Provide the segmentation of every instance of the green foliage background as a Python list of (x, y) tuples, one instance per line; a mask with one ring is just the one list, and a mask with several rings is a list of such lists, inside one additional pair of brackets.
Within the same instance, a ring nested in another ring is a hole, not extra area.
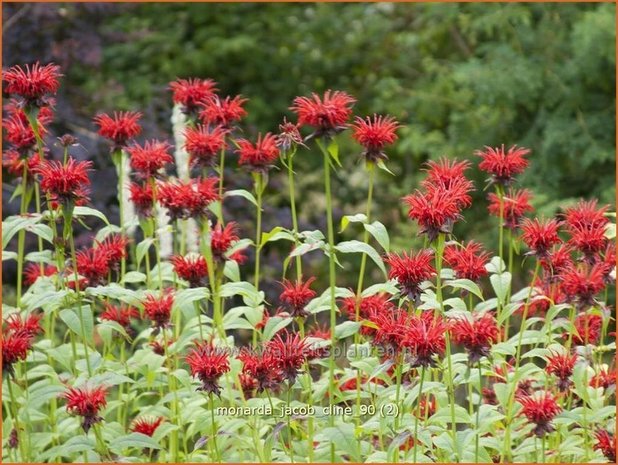
[[(177, 77), (212, 77), (225, 95), (240, 93), (250, 98), (246, 134), (276, 129), (294, 96), (332, 89), (343, 89), (358, 97), (357, 114), (392, 113), (403, 125), (398, 143), (389, 153), (389, 167), (396, 176), (381, 172), (376, 193), (376, 213), (389, 228), (396, 248), (418, 245), (415, 231), (398, 199), (418, 186), (424, 162), (444, 155), (474, 159), (473, 151), (487, 145), (521, 145), (531, 148), (531, 167), (520, 182), (537, 194), (534, 203), (541, 215), (552, 216), (562, 206), (581, 197), (599, 197), (603, 203), (615, 203), (615, 4), (252, 4), (241, 4), (152, 4), (106, 7), (98, 14), (73, 4), (51, 6), (64, 12), (49, 27), (59, 32), (86, 17), (91, 17), (87, 33), (97, 36), (100, 55), (95, 65), (75, 59), (65, 71), (65, 94), (87, 126), (92, 115), (101, 110), (140, 109), (146, 114), (148, 136), (165, 137), (170, 133), (170, 96), (166, 84)], [(367, 180), (358, 157), (359, 148), (345, 135), (341, 150), (344, 166), (335, 185), (341, 215), (363, 211)], [(306, 224), (322, 225), (320, 155), (303, 152), (298, 156), (301, 214)], [(483, 176), (475, 167), (471, 175), (477, 183), (476, 203), (455, 231), (460, 238), (474, 237), (493, 245), (495, 219), (487, 217)], [(280, 210), (270, 214), (286, 217), (287, 198), (274, 188), (267, 201)], [(19, 61), (17, 50), (5, 49), (5, 61)]]

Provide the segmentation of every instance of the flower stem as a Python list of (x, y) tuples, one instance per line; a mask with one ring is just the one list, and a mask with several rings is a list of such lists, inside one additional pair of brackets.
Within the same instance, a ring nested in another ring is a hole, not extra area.
[[(25, 238), (25, 229), (22, 228), (18, 233), (18, 242), (17, 275), (16, 303), (16, 307), (19, 308), (21, 303), (23, 273)], [(22, 181), (21, 185), (22, 189), (20, 203), (20, 214), (24, 216), (27, 212), (27, 161), (24, 161), (22, 176)]]
[[(112, 153), (112, 158), (116, 165), (118, 180), (118, 190), (119, 214), (119, 225), (122, 233), (125, 229), (124, 199), (124, 153), (121, 148)], [(126, 270), (126, 259), (123, 253), (121, 260), (120, 280), (122, 281)]]
[(224, 224), (223, 217), (223, 193), (224, 179), (225, 157), (225, 138), (224, 143), (220, 153), (219, 174), (219, 184), (218, 191), (221, 204), (221, 215), (219, 220), (222, 225)]
[(20, 452), (23, 462), (29, 462), (29, 457), (26, 452), (25, 444), (23, 440), (23, 436), (21, 433), (21, 428), (18, 416), (18, 407), (12, 386), (11, 377), (7, 377), (7, 383), (11, 405), (13, 409), (12, 413), (14, 421), (14, 428), (16, 429), (17, 433)]
[[(299, 245), (299, 241), (298, 237), (299, 231), (295, 197), (295, 189), (293, 163), (294, 151), (287, 157), (288, 176), (288, 180), (292, 221), (295, 245), (296, 247)], [(301, 280), (302, 274), (302, 260), (300, 255), (295, 256), (296, 275), (297, 279)]]
[(214, 412), (214, 401), (212, 392), (210, 392), (209, 395), (211, 415), (212, 435), (213, 442), (216, 458), (217, 463), (221, 463), (221, 458), (217, 442), (217, 431)]
[(476, 428), (477, 430), (475, 436), (475, 463), (479, 463), (479, 450), (480, 430), (479, 432), (480, 424), (480, 409), (482, 405), (483, 396), (482, 395), (482, 380), (481, 363), (479, 359), (477, 366), (478, 370), (479, 382), (479, 402), (477, 407), (476, 418)]
[(262, 204), (263, 182), (263, 174), (258, 172), (254, 176), (256, 196), (257, 196), (256, 219), (256, 235), (255, 246), (256, 250), (254, 276), (254, 285), (256, 289), (259, 289), (260, 272), (261, 237), (262, 233)]
[(421, 410), (420, 408), (424, 381), (425, 375), (425, 368), (424, 364), (421, 368), (419, 391), (417, 401), (416, 411), (417, 411), (415, 419), (414, 434), (414, 442), (413, 463), (417, 463), (417, 452), (419, 444), (418, 437), (418, 429), (419, 419), (421, 415)]

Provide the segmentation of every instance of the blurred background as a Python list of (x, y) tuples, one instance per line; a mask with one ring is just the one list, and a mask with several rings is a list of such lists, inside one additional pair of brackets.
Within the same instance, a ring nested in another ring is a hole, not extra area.
[[(475, 239), (495, 247), (497, 218), (488, 217), (484, 176), (477, 169), (474, 151), (486, 145), (522, 145), (531, 149), (530, 167), (519, 183), (535, 192), (533, 203), (540, 215), (551, 216), (576, 199), (597, 197), (604, 203), (615, 204), (615, 4), (385, 4), (125, 4), (3, 3), (3, 65), (53, 61), (61, 66), (64, 76), (57, 100), (57, 115), (50, 140), (69, 131), (77, 136), (81, 145), (73, 150), (74, 157), (93, 160), (97, 169), (93, 182), (92, 204), (117, 223), (116, 180), (107, 145), (97, 136), (91, 118), (100, 111), (139, 110), (144, 114), (144, 138), (172, 139), (170, 121), (172, 106), (168, 83), (178, 77), (208, 77), (217, 81), (222, 95), (241, 94), (249, 99), (243, 133), (250, 138), (258, 131), (276, 131), (294, 97), (331, 88), (348, 91), (358, 99), (355, 114), (389, 113), (403, 123), (399, 142), (388, 151), (390, 174), (380, 171), (376, 186), (374, 216), (388, 227), (394, 250), (423, 245), (398, 199), (417, 188), (425, 161), (443, 156), (473, 159), (475, 166), (468, 174), (476, 182), (475, 203), (455, 230), (458, 239)], [(337, 217), (364, 211), (367, 185), (359, 147), (343, 134), (340, 153), (343, 164), (334, 181)], [(325, 228), (320, 153), (302, 150), (296, 157), (301, 229)], [(266, 196), (265, 231), (278, 224), (291, 226), (284, 172), (273, 173)], [(228, 205), (228, 215), (240, 223), (242, 237), (253, 237), (253, 208), (243, 200)], [(281, 262), (289, 250), (289, 243), (277, 243), (265, 250), (270, 278), (281, 279)], [(348, 255), (337, 285), (352, 286), (357, 276), (357, 258)], [(15, 182), (3, 173), (3, 216), (17, 213), (18, 203), (8, 201)], [(325, 260), (315, 252), (307, 256), (307, 274), (325, 274)], [(234, 188), (251, 188), (249, 174), (233, 176)], [(14, 283), (14, 261), (4, 263), (4, 282)], [(360, 231), (352, 225), (339, 239), (360, 238)], [(79, 240), (88, 244), (93, 232), (84, 230)], [(277, 283), (264, 282), (271, 294), (278, 291)], [(523, 273), (515, 277), (519, 286), (528, 277)], [(243, 268), (249, 278), (252, 267), (250, 262)]]

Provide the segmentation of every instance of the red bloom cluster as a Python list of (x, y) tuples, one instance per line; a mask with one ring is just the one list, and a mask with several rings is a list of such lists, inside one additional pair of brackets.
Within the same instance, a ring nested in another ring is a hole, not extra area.
[(158, 199), (162, 206), (168, 209), (168, 213), (172, 219), (181, 219), (190, 218), (199, 219), (203, 217), (207, 214), (209, 205), (213, 202), (219, 200), (219, 196), (217, 188), (219, 180), (213, 177), (203, 178), (192, 179), (186, 182), (179, 181), (173, 182), (161, 182), (158, 186)]
[[(350, 319), (356, 321), (356, 312), (358, 307), (359, 316), (363, 319), (370, 321), (375, 321), (379, 314), (394, 312), (396, 307), (390, 300), (390, 296), (386, 294), (375, 294), (367, 297), (353, 296), (342, 299), (342, 305), (343, 309), (348, 315)], [(367, 336), (373, 336), (375, 333), (375, 329), (368, 325), (362, 325), (360, 329), (360, 334)]]
[(99, 318), (104, 321), (112, 321), (117, 323), (125, 329), (129, 334), (132, 333), (131, 326), (131, 319), (139, 317), (139, 312), (133, 307), (123, 305), (117, 306), (106, 302), (104, 305), (104, 311), (100, 314)]
[(258, 134), (258, 139), (254, 144), (247, 140), (241, 139), (237, 141), (238, 149), (236, 152), (240, 155), (239, 160), (239, 164), (247, 167), (252, 171), (267, 171), (278, 158), (280, 153), (277, 143), (277, 137), (270, 133), (264, 135)]
[(37, 172), (41, 159), (37, 152), (26, 158), (22, 157), (18, 151), (10, 149), (3, 152), (2, 166), (13, 176), (19, 178), (23, 176), (24, 172), (24, 164), (26, 164), (26, 172), (27, 182), (32, 181), (32, 175)]
[(103, 420), (99, 415), (100, 410), (107, 405), (106, 399), (107, 389), (103, 386), (91, 387), (85, 386), (80, 388), (76, 388), (70, 387), (62, 396), (67, 402), (66, 408), (69, 413), (74, 415), (78, 415), (82, 417), (82, 428), (87, 433), (94, 424)]
[(608, 461), (610, 463), (616, 463), (616, 454), (617, 446), (616, 437), (605, 430), (599, 430), (595, 432), (596, 442), (593, 449), (600, 450)]
[(113, 234), (108, 236), (101, 242), (96, 242), (96, 247), (106, 254), (108, 260), (108, 264), (111, 269), (116, 269), (118, 264), (122, 259), (127, 257), (127, 248), (129, 241), (127, 237), (119, 234)]
[(316, 296), (316, 292), (309, 288), (315, 279), (316, 278), (312, 277), (305, 281), (304, 283), (300, 277), (295, 283), (285, 279), (282, 284), (283, 290), (279, 297), (280, 301), (290, 309), (290, 315), (293, 317), (305, 317), (309, 314), (305, 310), (306, 305)]
[(570, 235), (569, 244), (583, 253), (586, 260), (590, 263), (594, 263), (598, 254), (605, 249), (607, 241), (605, 236), (605, 232), (608, 221), (605, 216), (608, 206), (597, 208), (597, 202), (594, 200), (587, 202), (582, 200), (573, 207), (567, 209), (564, 214), (566, 227), (567, 231)]
[(454, 245), (448, 245), (444, 251), (444, 259), (448, 265), (452, 267), (457, 277), (474, 281), (478, 281), (481, 277), (485, 276), (487, 272), (485, 265), (491, 255), (483, 250), (482, 245), (471, 240), (465, 246), (462, 242), (461, 247)]
[[(254, 386), (259, 393), (265, 390), (276, 390), (283, 380), (283, 373), (278, 364), (276, 359), (272, 353), (268, 351), (264, 351), (260, 354), (254, 352), (249, 349), (243, 348), (237, 358), (243, 363), (243, 375), (245, 379), (244, 384)], [(251, 384), (248, 380), (252, 380)]]
[(51, 94), (55, 94), (59, 87), (60, 67), (51, 63), (43, 66), (38, 63), (26, 67), (14, 66), (3, 72), (2, 80), (5, 82), (4, 92), (22, 97), (28, 105), (41, 106), (45, 103), (45, 99)]
[(169, 324), (172, 307), (174, 303), (174, 295), (172, 292), (166, 291), (159, 297), (152, 295), (148, 295), (143, 303), (145, 313), (153, 323), (155, 328), (155, 332), (165, 327)]
[(42, 276), (51, 276), (55, 275), (58, 271), (57, 267), (53, 265), (45, 264), (43, 265), (42, 270), (43, 271), (41, 274), (41, 265), (37, 263), (30, 263), (25, 267), (23, 275), (24, 277), (23, 281), (25, 285), (29, 286), (35, 283), (38, 278)]
[(210, 393), (220, 396), (220, 387), (217, 382), (221, 376), (230, 370), (229, 359), (229, 354), (227, 350), (215, 347), (211, 342), (197, 342), (195, 348), (188, 353), (186, 361), (190, 368), (192, 375), (200, 380), (203, 385), (197, 389)]
[(547, 373), (555, 375), (558, 379), (558, 389), (563, 392), (568, 390), (569, 386), (572, 384), (570, 380), (577, 358), (575, 354), (571, 355), (567, 353), (552, 352), (547, 358), (547, 365), (545, 369)]
[(511, 184), (514, 180), (515, 175), (521, 174), (525, 170), (529, 163), (525, 157), (530, 151), (529, 149), (513, 146), (506, 152), (503, 144), (500, 148), (485, 147), (485, 151), (478, 151), (475, 153), (483, 159), (479, 164), (480, 169), (490, 174), (490, 182), (505, 185)]
[(18, 314), (11, 314), (7, 319), (7, 329), (14, 332), (24, 332), (32, 337), (34, 337), (43, 332), (40, 323), (43, 315), (38, 313), (31, 313), (25, 318)]
[(566, 295), (571, 299), (576, 302), (577, 306), (581, 309), (594, 304), (594, 297), (605, 288), (605, 277), (606, 267), (604, 263), (599, 263), (592, 265), (586, 264), (576, 265), (572, 264), (561, 271), (560, 276), (562, 288)]
[(86, 286), (98, 286), (106, 283), (107, 280), (111, 271), (110, 265), (109, 256), (105, 249), (100, 247), (95, 248), (90, 248), (81, 250), (77, 252), (76, 257), (77, 271), (79, 275), (86, 279)]
[(146, 142), (142, 145), (137, 144), (127, 147), (127, 151), (130, 156), (130, 163), (131, 167), (136, 173), (136, 175), (143, 179), (149, 179), (158, 176), (163, 168), (167, 165), (173, 162), (172, 156), (168, 153), (171, 147), (167, 142), (152, 140)]
[(129, 140), (137, 136), (141, 131), (141, 126), (138, 124), (142, 114), (138, 112), (114, 112), (113, 115), (102, 114), (95, 116), (94, 121), (99, 127), (98, 134), (114, 142), (112, 150), (122, 149)]
[(397, 281), (401, 287), (403, 292), (411, 300), (418, 303), (421, 292), (420, 284), (429, 279), (436, 273), (432, 265), (433, 253), (429, 250), (422, 250), (415, 255), (404, 252), (400, 254), (391, 253), (386, 256), (385, 261), (390, 267), (388, 277)]
[(605, 368), (601, 368), (590, 380), (589, 385), (596, 388), (601, 387), (607, 389), (611, 387), (616, 385), (616, 370), (609, 370)]
[(474, 314), (471, 319), (463, 317), (454, 319), (451, 323), (450, 328), (450, 332), (455, 343), (463, 345), (468, 352), (470, 363), (476, 363), (484, 356), (488, 356), (491, 345), (498, 341), (500, 333), (496, 321), (492, 315), (487, 312), (482, 314)]
[(220, 151), (226, 148), (225, 137), (228, 131), (221, 126), (217, 126), (212, 129), (202, 125), (198, 125), (195, 127), (190, 127), (185, 130), (185, 141), (184, 148), (189, 153), (191, 166), (202, 167), (206, 167), (214, 164)]
[(551, 393), (547, 392), (543, 392), (539, 394), (531, 396), (520, 396), (517, 400), (522, 406), (522, 414), (531, 422), (535, 424), (534, 432), (538, 437), (542, 437), (547, 433), (551, 433), (554, 429), (551, 423), (555, 416), (559, 414), (562, 410)]
[(545, 220), (540, 220), (536, 218), (532, 220), (525, 218), (521, 224), (522, 233), (521, 237), (524, 243), (531, 249), (529, 253), (541, 258), (546, 257), (552, 246), (561, 242), (558, 233), (559, 228), (561, 223), (555, 219)]
[(91, 169), (92, 165), (91, 161), (77, 161), (70, 157), (65, 165), (58, 161), (45, 161), (38, 166), (37, 173), (41, 176), (40, 185), (43, 192), (49, 195), (52, 201), (65, 205), (70, 204), (79, 205), (88, 200), (88, 187), (90, 183), (87, 172)]
[(131, 431), (143, 434), (147, 436), (152, 437), (159, 426), (163, 423), (164, 419), (163, 417), (141, 417), (134, 420), (131, 426)]
[(130, 199), (133, 203), (139, 216), (144, 217), (148, 217), (152, 215), (155, 199), (155, 195), (150, 183), (146, 182), (142, 184), (134, 183), (130, 183)]
[(246, 258), (244, 254), (244, 250), (237, 250), (230, 254), (229, 252), (235, 243), (239, 240), (237, 223), (231, 221), (224, 227), (219, 223), (212, 229), (210, 237), (210, 244), (214, 260), (219, 263), (223, 263), (229, 259), (241, 264), (245, 262)]
[(303, 140), (299, 130), (299, 125), (286, 121), (288, 120), (284, 117), (283, 123), (279, 125), (279, 133), (277, 136), (277, 143), (278, 147), (282, 150), (289, 150), (292, 145), (303, 145)]
[(298, 116), (298, 124), (302, 126), (307, 125), (312, 126), (315, 130), (313, 137), (326, 136), (331, 136), (345, 129), (347, 121), (352, 113), (352, 107), (356, 100), (345, 92), (327, 90), (322, 97), (314, 93), (310, 97), (296, 97), (291, 108)]
[[(590, 314), (582, 313), (577, 316), (574, 323), (575, 330), (571, 336), (573, 344), (582, 346), (590, 344), (597, 344), (600, 338), (603, 321), (602, 317), (596, 314)], [(565, 338), (569, 338), (569, 334), (565, 334)]]
[(181, 256), (175, 256), (171, 258), (175, 273), (182, 279), (188, 281), (191, 287), (199, 287), (204, 285), (208, 275), (208, 270), (207, 263), (204, 257), (198, 254), (191, 254), (193, 255)]
[(216, 95), (201, 102), (202, 106), (199, 116), (204, 124), (216, 126), (221, 126), (226, 129), (231, 129), (236, 122), (241, 120), (247, 113), (243, 106), (248, 100), (237, 95), (233, 98), (229, 97), (222, 99)]
[(395, 119), (391, 116), (383, 116), (373, 114), (373, 119), (369, 116), (364, 119), (357, 117), (353, 126), (353, 138), (359, 142), (364, 148), (363, 157), (369, 162), (375, 162), (388, 158), (384, 152), (384, 147), (394, 143), (397, 139), (396, 130), (401, 127)]
[(216, 87), (216, 82), (210, 79), (188, 78), (190, 79), (179, 79), (169, 84), (169, 89), (173, 92), (172, 98), (174, 103), (182, 106), (183, 112), (190, 114), (196, 111), (203, 102), (208, 99), (214, 97), (214, 93), (218, 90)]
[(10, 374), (14, 373), (13, 365), (18, 361), (26, 359), (28, 351), (31, 349), (34, 335), (31, 331), (25, 328), (13, 328), (9, 325), (8, 327), (2, 329), (2, 371)]
[(502, 208), (501, 205), (500, 196), (495, 193), (490, 193), (488, 196), (490, 203), (488, 209), (490, 214), (494, 216), (500, 217), (501, 209), (504, 220), (504, 226), (512, 230), (516, 229), (520, 224), (522, 219), (526, 213), (534, 211), (534, 208), (529, 204), (533, 194), (527, 189), (514, 190), (510, 189), (502, 198)]

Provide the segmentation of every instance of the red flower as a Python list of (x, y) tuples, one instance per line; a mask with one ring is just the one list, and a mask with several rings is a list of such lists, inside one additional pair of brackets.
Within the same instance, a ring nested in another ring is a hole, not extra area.
[[(331, 333), (330, 329), (326, 327), (314, 326), (309, 331), (307, 334), (309, 338), (320, 339), (326, 341), (331, 341)], [(321, 347), (314, 344), (308, 351), (307, 359), (310, 360), (328, 357), (329, 353), (329, 347)]]
[(482, 245), (471, 240), (465, 246), (462, 242), (461, 247), (454, 245), (450, 245), (445, 248), (444, 253), (444, 259), (452, 268), (458, 278), (468, 279), (473, 281), (477, 281), (488, 273), (484, 266), (491, 255), (483, 250)]
[(282, 284), (284, 289), (279, 298), (281, 302), (290, 308), (290, 315), (293, 317), (305, 317), (309, 314), (304, 309), (311, 299), (312, 299), (316, 296), (316, 292), (310, 289), (310, 285), (315, 281), (315, 277), (311, 277), (303, 283), (302, 279), (298, 279), (295, 283), (284, 279)]
[(553, 245), (561, 242), (558, 233), (560, 222), (554, 219), (546, 220), (540, 220), (536, 218), (534, 220), (524, 219), (522, 223), (522, 241), (531, 249), (529, 253), (541, 257), (546, 257), (550, 249)]
[(10, 315), (7, 319), (7, 328), (15, 333), (24, 332), (32, 337), (36, 336), (38, 334), (44, 332), (40, 325), (40, 321), (42, 318), (42, 314), (31, 313), (25, 318), (17, 314)]
[(6, 140), (22, 153), (26, 152), (36, 144), (36, 140), (35, 135), (26, 118), (23, 118), (16, 114), (13, 114), (3, 120), (3, 126), (6, 132)]
[(104, 305), (105, 309), (100, 315), (100, 319), (106, 321), (112, 321), (117, 323), (127, 330), (130, 329), (131, 319), (139, 317), (139, 312), (135, 308), (122, 305), (123, 306), (115, 306), (111, 304), (106, 302)]
[(571, 299), (577, 301), (578, 308), (582, 308), (594, 304), (594, 297), (605, 288), (606, 285), (604, 277), (605, 273), (605, 266), (601, 262), (593, 265), (585, 264), (578, 266), (572, 265), (561, 271), (560, 277), (565, 294)]
[(538, 437), (542, 437), (546, 433), (551, 433), (554, 429), (551, 423), (555, 416), (559, 414), (562, 410), (550, 392), (543, 392), (539, 395), (533, 396), (520, 396), (517, 400), (522, 406), (522, 414), (525, 415), (529, 422), (534, 423), (535, 427), (533, 431)]
[(339, 132), (345, 129), (347, 121), (352, 113), (352, 107), (356, 100), (345, 92), (327, 90), (322, 97), (314, 93), (310, 97), (296, 97), (291, 108), (298, 116), (298, 125), (308, 125), (316, 129), (314, 136), (330, 136)]
[(190, 163), (194, 166), (203, 167), (210, 166), (214, 164), (220, 151), (226, 147), (225, 138), (227, 131), (219, 125), (210, 130), (207, 126), (198, 125), (195, 127), (190, 127), (185, 130), (185, 150), (190, 154)]
[(577, 228), (583, 226), (601, 227), (606, 225), (609, 221), (605, 216), (609, 206), (597, 207), (597, 201), (595, 200), (588, 201), (580, 200), (576, 205), (565, 210), (564, 217), (567, 227), (572, 228)]
[(447, 326), (441, 317), (434, 315), (430, 312), (424, 311), (420, 318), (416, 316), (412, 318), (410, 326), (405, 331), (405, 345), (411, 349), (413, 356), (411, 363), (412, 367), (425, 366), (433, 366), (434, 362), (433, 357), (442, 355), (445, 349), (445, 334), (447, 330)]
[(3, 72), (3, 80), (6, 84), (4, 91), (8, 94), (14, 94), (23, 98), (30, 104), (41, 106), (41, 101), (49, 94), (55, 94), (59, 87), (60, 69), (57, 65), (49, 64), (41, 66), (38, 62), (30, 66), (26, 65), (26, 67), (14, 66)]
[(397, 309), (391, 312), (383, 312), (374, 314), (371, 321), (377, 326), (374, 335), (374, 344), (380, 346), (385, 350), (387, 355), (392, 357), (400, 353), (406, 348), (407, 338), (406, 332), (411, 326), (411, 318), (403, 309)]
[(390, 267), (388, 278), (397, 280), (403, 291), (410, 299), (416, 302), (420, 299), (421, 290), (419, 285), (424, 281), (428, 280), (436, 273), (431, 264), (433, 256), (431, 250), (422, 250), (415, 255), (404, 252), (400, 254), (391, 253), (386, 256), (385, 261)]
[(469, 354), (469, 359), (470, 363), (476, 363), (484, 356), (489, 356), (490, 346), (498, 341), (500, 333), (496, 321), (490, 313), (473, 314), (471, 319), (463, 317), (457, 318), (452, 322), (450, 329), (454, 342), (463, 345)]
[(234, 123), (241, 120), (247, 113), (243, 106), (248, 100), (236, 95), (233, 99), (229, 96), (222, 100), (219, 96), (213, 96), (201, 102), (203, 107), (199, 114), (199, 116), (203, 123), (215, 126), (219, 125), (226, 129), (230, 129)]
[(267, 389), (275, 390), (284, 379), (283, 372), (277, 359), (271, 351), (265, 351), (260, 355), (248, 349), (243, 348), (237, 358), (243, 363), (243, 371), (254, 379), (257, 385), (258, 392), (262, 392)]
[[(151, 342), (150, 341), (149, 345), (152, 349), (153, 353), (158, 354), (156, 355), (164, 356), (166, 350), (165, 345), (165, 341), (161, 341), (155, 340)], [(168, 338), (167, 345), (168, 348), (174, 341), (173, 337), (172, 339)]]
[(250, 374), (242, 371), (239, 375), (240, 386), (243, 392), (244, 399), (248, 399), (253, 397), (254, 391), (258, 388), (258, 383), (256, 379)]
[(608, 461), (610, 463), (616, 463), (616, 454), (617, 446), (616, 437), (605, 430), (602, 429), (595, 432), (596, 442), (594, 446), (594, 450), (600, 450)]
[(243, 139), (237, 140), (238, 149), (236, 152), (240, 155), (239, 164), (248, 166), (251, 171), (267, 171), (278, 158), (280, 153), (277, 144), (277, 138), (269, 132), (264, 135), (258, 134), (258, 139), (254, 145), (250, 141)]
[(169, 324), (172, 307), (174, 303), (174, 294), (171, 292), (164, 292), (160, 297), (156, 297), (153, 295), (148, 295), (143, 303), (145, 313), (153, 323), (156, 331), (168, 325)]
[[(528, 306), (528, 311), (527, 316), (538, 314), (545, 315), (551, 306), (554, 305), (566, 302), (566, 297), (559, 282), (555, 283), (538, 279), (534, 286), (540, 290), (530, 302)], [(525, 309), (525, 303), (516, 311), (522, 313)]]
[(8, 173), (20, 179), (23, 175), (24, 167), (24, 163), (27, 163), (26, 174), (28, 182), (30, 182), (32, 177), (37, 171), (40, 165), (41, 159), (37, 152), (26, 158), (22, 157), (18, 151), (10, 149), (4, 152), (3, 155), (2, 166), (7, 169)]
[(424, 187), (431, 184), (436, 185), (443, 185), (447, 188), (450, 188), (451, 183), (465, 177), (464, 174), (466, 170), (470, 167), (470, 162), (467, 160), (462, 160), (460, 161), (455, 159), (451, 160), (445, 157), (443, 157), (436, 161), (431, 160), (426, 163), (427, 167), (427, 176), (423, 183)]
[(398, 137), (395, 131), (401, 127), (395, 119), (391, 116), (379, 116), (374, 114), (373, 119), (369, 116), (364, 119), (357, 117), (353, 126), (353, 138), (359, 142), (365, 149), (363, 155), (367, 161), (374, 162), (388, 158), (383, 151), (384, 147), (394, 143)]
[(419, 401), (418, 410), (415, 409), (413, 413), (416, 417), (418, 411), (419, 415), (419, 418), (428, 418), (435, 414), (437, 410), (437, 404), (435, 396), (431, 395), (423, 394)]
[(78, 274), (87, 279), (87, 286), (97, 286), (105, 283), (106, 282), (111, 271), (109, 264), (110, 258), (107, 251), (102, 248), (91, 248), (78, 251), (76, 256), (77, 270)]
[(299, 131), (299, 125), (286, 121), (288, 120), (284, 117), (283, 123), (279, 125), (279, 130), (280, 132), (277, 137), (277, 145), (283, 150), (288, 150), (293, 145), (303, 145), (303, 140), (301, 135)]
[[(535, 210), (529, 203), (532, 197), (532, 193), (526, 189), (515, 190), (511, 189), (502, 197), (503, 206), (502, 206), (504, 222), (504, 226), (513, 230), (518, 227), (524, 215)], [(488, 196), (490, 203), (488, 209), (490, 214), (494, 216), (500, 217), (500, 197), (494, 193), (490, 193)]]
[(552, 280), (556, 277), (563, 271), (573, 265), (571, 257), (571, 247), (567, 244), (560, 244), (553, 249), (544, 257), (540, 261), (544, 271), (549, 274), (550, 279)]
[(219, 200), (218, 189), (218, 178), (213, 177), (192, 179), (187, 182), (178, 181), (174, 182), (160, 183), (158, 186), (158, 198), (161, 205), (168, 209), (168, 212), (172, 219), (187, 218), (193, 218), (198, 219), (204, 216), (208, 213), (208, 206), (214, 201)]
[(590, 380), (589, 385), (596, 388), (601, 387), (607, 389), (613, 385), (616, 385), (616, 371), (614, 370), (610, 371), (602, 367)]
[(91, 169), (92, 165), (91, 161), (77, 161), (70, 157), (65, 165), (58, 161), (45, 161), (40, 164), (38, 169), (38, 173), (41, 177), (40, 185), (43, 192), (49, 195), (53, 201), (65, 204), (71, 203), (75, 204), (86, 199), (87, 188), (90, 183), (87, 172)]
[(131, 431), (143, 434), (147, 436), (152, 437), (156, 430), (162, 423), (165, 419), (162, 417), (141, 417), (135, 420), (134, 420), (131, 426)]
[(54, 265), (50, 265), (46, 264), (43, 267), (43, 272), (41, 275), (41, 265), (37, 263), (30, 263), (26, 265), (23, 275), (24, 277), (23, 281), (25, 285), (29, 286), (35, 283), (37, 279), (41, 276), (52, 276), (56, 274), (58, 270)]
[[(238, 230), (238, 225), (234, 221), (230, 222), (224, 227), (219, 223), (211, 230), (210, 244), (214, 260), (220, 263), (224, 263), (226, 259), (226, 254), (228, 251), (239, 238), (237, 234)], [(234, 260), (234, 258), (230, 255), (229, 259)]]
[(181, 278), (189, 282), (191, 287), (198, 287), (203, 286), (208, 275), (208, 269), (206, 260), (203, 256), (196, 254), (195, 255), (179, 256), (175, 256), (171, 258), (175, 273)]
[(569, 244), (583, 253), (586, 260), (590, 263), (594, 263), (597, 254), (605, 248), (608, 241), (605, 235), (605, 226), (596, 226), (590, 225), (586, 226), (581, 224), (577, 226), (567, 226), (567, 230), (570, 235)]
[(602, 265), (604, 268), (604, 279), (607, 284), (615, 282), (616, 255), (616, 246), (614, 242), (609, 243), (602, 258)]
[(215, 347), (212, 343), (208, 342), (197, 343), (195, 348), (190, 351), (186, 358), (186, 361), (190, 368), (192, 375), (200, 380), (203, 385), (197, 389), (220, 396), (220, 387), (218, 383), (219, 378), (230, 370), (229, 359), (229, 353), (227, 350)]
[(215, 81), (208, 79), (188, 78), (190, 79), (179, 79), (169, 84), (169, 88), (173, 93), (172, 98), (174, 103), (182, 105), (184, 113), (191, 113), (195, 111), (200, 103), (206, 99), (213, 97), (217, 90)]
[(504, 144), (500, 147), (493, 148), (485, 146), (485, 151), (478, 151), (474, 153), (484, 159), (479, 164), (479, 169), (486, 172), (491, 176), (490, 181), (497, 184), (507, 185), (513, 182), (514, 176), (523, 172), (529, 164), (528, 160), (524, 158), (530, 151), (529, 149), (513, 146), (509, 150), (505, 152)]
[(130, 156), (130, 163), (132, 168), (141, 178), (146, 179), (157, 176), (162, 169), (168, 164), (173, 162), (172, 156), (168, 153), (171, 147), (167, 142), (152, 140), (147, 142), (142, 146), (135, 144), (126, 148)]
[[(284, 378), (288, 379), (291, 386), (294, 383), (300, 369), (307, 359), (309, 352), (309, 347), (305, 339), (296, 334), (293, 336), (286, 329), (276, 334), (268, 343), (265, 348), (282, 372)], [(280, 336), (282, 332), (285, 334), (285, 337)]]
[(82, 427), (87, 434), (89, 430), (94, 424), (103, 420), (99, 415), (99, 411), (107, 404), (106, 400), (107, 390), (104, 386), (92, 387), (85, 386), (81, 388), (74, 388), (70, 387), (62, 396), (67, 402), (66, 409), (71, 414), (83, 417)]
[[(599, 340), (603, 322), (602, 317), (596, 314), (587, 314), (583, 313), (578, 315), (575, 320), (574, 327), (575, 325), (575, 330), (572, 335), (573, 344), (582, 346), (589, 344), (597, 344)], [(563, 336), (568, 339), (568, 333)]]
[[(358, 306), (359, 316), (363, 319), (374, 321), (379, 314), (394, 312), (396, 307), (390, 300), (390, 296), (383, 294), (375, 294), (367, 297), (354, 296), (345, 298), (342, 301), (343, 310), (348, 314), (350, 319), (356, 320), (356, 311)], [(364, 324), (360, 329), (360, 333), (366, 336), (371, 336), (375, 334), (375, 329)]]
[(114, 142), (114, 150), (126, 146), (128, 140), (137, 136), (141, 131), (141, 127), (138, 122), (142, 115), (140, 112), (114, 112), (113, 115), (103, 114), (95, 116), (94, 121), (99, 127), (98, 134)]
[(134, 204), (138, 214), (143, 217), (147, 217), (151, 216), (154, 203), (154, 193), (150, 183), (147, 182), (142, 184), (134, 183), (130, 183), (130, 199)]
[(553, 374), (558, 378), (558, 382), (557, 386), (560, 391), (567, 391), (570, 385), (572, 384), (569, 378), (572, 376), (577, 357), (575, 354), (571, 355), (567, 353), (552, 352), (547, 359), (547, 364), (545, 369), (548, 374)]
[(2, 371), (13, 375), (13, 364), (21, 360), (25, 360), (32, 343), (32, 335), (28, 332), (24, 330), (14, 331), (8, 331), (2, 330)]
[(129, 242), (128, 238), (119, 234), (113, 234), (108, 236), (101, 242), (96, 242), (96, 247), (101, 250), (101, 253), (107, 255), (108, 259), (108, 266), (113, 269), (122, 259), (127, 257), (127, 251), (126, 249)]

